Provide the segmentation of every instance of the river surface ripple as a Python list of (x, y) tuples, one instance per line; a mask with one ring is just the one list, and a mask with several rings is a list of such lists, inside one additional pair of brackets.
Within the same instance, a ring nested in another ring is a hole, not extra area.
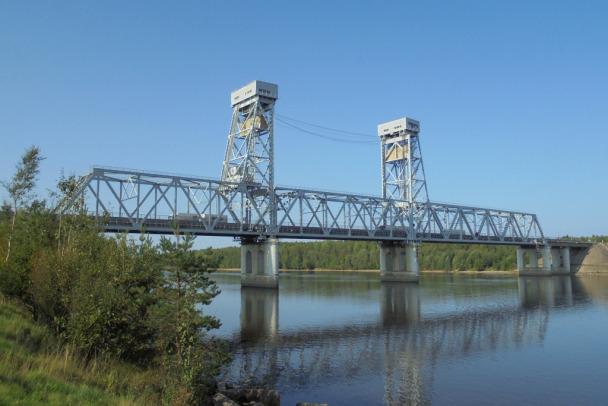
[(608, 394), (608, 276), (519, 277), (510, 275), (464, 275), (422, 274), (419, 284), (380, 283), (378, 273), (301, 273), (280, 274), (280, 290), (241, 288), (239, 274), (219, 273), (212, 275), (223, 291), (205, 311), (220, 318), (223, 326), (214, 334), (230, 341), (233, 346), (233, 362), (224, 372), (223, 379), (232, 384), (247, 387), (262, 387), (281, 391), (281, 405), (294, 405), (298, 402), (327, 403), (331, 406), (344, 405), (444, 405), (465, 404), (512, 405), (517, 404), (556, 405), (604, 405)]

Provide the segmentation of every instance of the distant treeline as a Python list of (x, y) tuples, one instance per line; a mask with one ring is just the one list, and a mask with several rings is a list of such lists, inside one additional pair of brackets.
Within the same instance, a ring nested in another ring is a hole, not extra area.
[[(279, 265), (281, 269), (315, 269), (348, 270), (379, 269), (379, 248), (375, 242), (353, 241), (318, 241), (316, 242), (280, 242), (279, 247)], [(478, 271), (493, 270), (516, 270), (516, 247), (469, 244), (428, 244), (420, 245), (419, 254), (419, 264), (421, 270), (474, 270)], [(240, 247), (229, 247), (212, 250), (219, 260), (221, 268), (240, 268)]]
[(573, 240), (590, 242), (597, 243), (604, 243), (608, 242), (608, 235), (593, 235), (590, 237), (585, 236), (583, 237), (573, 237), (569, 236), (565, 236), (560, 239), (567, 240)]

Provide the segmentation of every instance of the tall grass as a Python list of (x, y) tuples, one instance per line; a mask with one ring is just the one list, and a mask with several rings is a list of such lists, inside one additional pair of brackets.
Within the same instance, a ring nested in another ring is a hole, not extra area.
[(14, 305), (0, 299), (0, 405), (123, 405), (156, 404), (163, 403), (157, 390), (160, 384), (154, 375), (131, 365), (105, 359), (94, 359), (88, 362), (72, 352), (69, 346), (63, 345), (46, 328), (35, 323), (25, 311)]

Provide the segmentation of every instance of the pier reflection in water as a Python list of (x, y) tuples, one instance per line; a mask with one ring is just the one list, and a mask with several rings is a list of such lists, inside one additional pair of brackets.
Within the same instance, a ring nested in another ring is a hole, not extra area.
[[(424, 275), (420, 284), (380, 283), (371, 275), (352, 275), (342, 284), (333, 275), (282, 275), (281, 290), (240, 288), (240, 298), (233, 297), (240, 305), (240, 330), (230, 326), (221, 333), (234, 344), (234, 360), (224, 379), (239, 385), (277, 389), (281, 392), (283, 404), (290, 405), (302, 400), (334, 404), (373, 404), (534, 403), (532, 388), (540, 381), (552, 382), (551, 371), (529, 383), (525, 376), (531, 365), (519, 365), (510, 377), (512, 365), (496, 365), (497, 360), (508, 354), (518, 354), (524, 349), (543, 348), (553, 315), (574, 307), (582, 313), (591, 303), (578, 279), (566, 276), (507, 278), (432, 276), (425, 287)], [(494, 379), (486, 379), (467, 369), (467, 364), (495, 373)], [(543, 396), (542, 403), (561, 403), (565, 398), (548, 399)], [(475, 380), (466, 385), (462, 378)], [(231, 282), (219, 278), (220, 285)]]
[(278, 291), (275, 289), (270, 289), (250, 287), (241, 287), (241, 311), (240, 315), (241, 321), (241, 341), (246, 342), (256, 342), (264, 339), (275, 340), (279, 330), (278, 325), (279, 320), (278, 313), (279, 308), (278, 301)]

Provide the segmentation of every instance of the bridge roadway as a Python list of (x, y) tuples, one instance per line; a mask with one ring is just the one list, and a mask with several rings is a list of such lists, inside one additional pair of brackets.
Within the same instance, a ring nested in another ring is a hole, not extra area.
[(401, 242), (405, 241), (499, 244), (533, 247), (546, 241), (535, 214), (429, 202), (424, 204), (399, 201), (371, 196), (306, 189), (276, 187), (274, 192), (251, 184), (235, 183), (189, 176), (164, 174), (97, 167), (80, 179), (76, 192), (66, 206), (83, 199), (91, 215), (103, 219), (104, 229), (109, 232), (143, 232), (154, 234), (173, 234), (173, 226), (178, 225), (181, 232), (188, 232), (195, 235), (227, 236), (248, 240), (260, 240), (274, 238), (363, 240), (389, 242)]

